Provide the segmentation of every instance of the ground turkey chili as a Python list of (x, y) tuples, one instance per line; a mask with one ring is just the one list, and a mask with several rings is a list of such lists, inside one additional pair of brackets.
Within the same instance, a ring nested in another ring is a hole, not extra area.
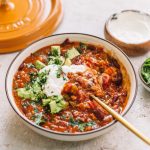
[(113, 117), (99, 105), (89, 96), (92, 94), (103, 99), (105, 103), (119, 113), (121, 113), (126, 106), (128, 97), (129, 97), (130, 85), (128, 74), (122, 64), (110, 54), (105, 52), (105, 48), (99, 45), (97, 46), (85, 43), (77, 42), (73, 42), (67, 39), (61, 44), (51, 45), (41, 49), (27, 57), (20, 66), (14, 77), (13, 84), (13, 94), (17, 105), (22, 113), (30, 120), (36, 124), (44, 128), (60, 132), (77, 133), (90, 131), (104, 126), (112, 121)]

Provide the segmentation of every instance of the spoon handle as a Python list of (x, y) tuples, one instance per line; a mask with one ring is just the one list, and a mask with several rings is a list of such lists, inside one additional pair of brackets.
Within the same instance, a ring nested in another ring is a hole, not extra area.
[(149, 138), (145, 136), (140, 132), (130, 123), (126, 120), (120, 115), (115, 111), (107, 105), (100, 99), (96, 97), (93, 95), (90, 96), (96, 101), (105, 109), (117, 120), (123, 125), (136, 135), (138, 137), (142, 140), (149, 145), (150, 145), (150, 139)]

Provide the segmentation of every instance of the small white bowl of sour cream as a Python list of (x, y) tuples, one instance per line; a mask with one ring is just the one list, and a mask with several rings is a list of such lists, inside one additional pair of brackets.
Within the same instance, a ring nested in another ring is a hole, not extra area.
[(105, 38), (114, 43), (124, 50), (128, 55), (133, 55), (131, 56), (143, 54), (148, 51), (150, 46), (150, 15), (146, 13), (141, 12), (136, 10), (124, 10), (126, 11), (122, 11), (119, 13), (113, 14), (107, 21), (105, 25), (105, 31), (104, 29)]

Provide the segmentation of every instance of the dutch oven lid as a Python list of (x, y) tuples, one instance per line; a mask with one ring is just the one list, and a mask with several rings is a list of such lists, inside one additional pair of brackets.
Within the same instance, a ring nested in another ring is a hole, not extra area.
[(25, 1), (19, 0), (0, 0), (0, 53), (6, 53), (20, 50), (24, 48), (34, 41), (49, 35), (53, 33), (60, 23), (63, 15), (62, 12), (62, 8), (61, 1), (59, 0), (23, 0)]

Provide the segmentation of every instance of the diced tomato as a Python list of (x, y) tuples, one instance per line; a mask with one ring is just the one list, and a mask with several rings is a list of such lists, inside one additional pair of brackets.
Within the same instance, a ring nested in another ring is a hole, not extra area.
[(102, 75), (102, 85), (103, 89), (105, 89), (109, 86), (110, 80), (110, 76), (108, 74), (104, 73)]

